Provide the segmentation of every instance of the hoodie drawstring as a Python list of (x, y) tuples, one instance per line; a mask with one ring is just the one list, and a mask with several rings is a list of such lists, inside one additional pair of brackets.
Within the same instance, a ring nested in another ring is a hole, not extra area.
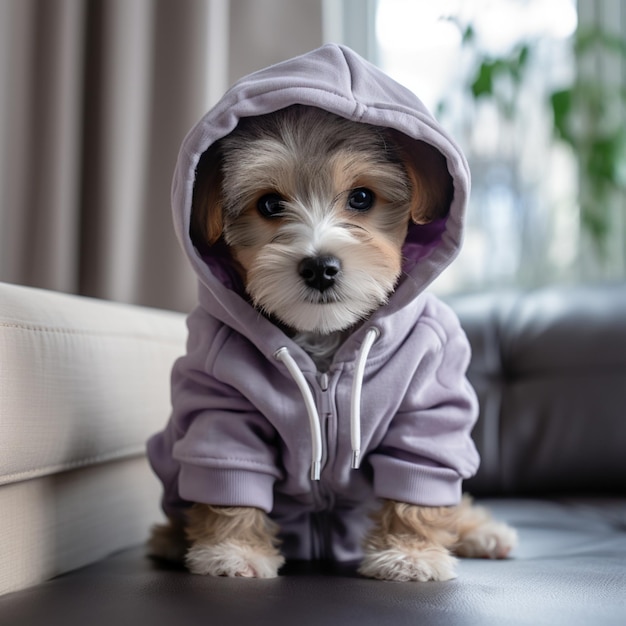
[[(286, 347), (282, 347), (275, 353), (274, 357), (284, 364), (302, 394), (309, 420), (311, 435), (312, 457), (311, 480), (320, 480), (322, 453), (322, 438), (320, 420), (312, 392), (302, 372)], [(351, 444), (352, 449), (351, 468), (358, 469), (360, 465), (361, 445), (361, 392), (366, 362), (372, 346), (380, 334), (378, 328), (372, 327), (367, 332), (358, 354), (354, 373), (351, 397), (350, 426)]]
[(320, 422), (312, 392), (302, 372), (286, 347), (282, 347), (275, 353), (275, 357), (283, 363), (297, 385), (302, 395), (305, 404), (309, 419), (311, 433), (312, 453), (311, 480), (319, 480), (320, 476), (322, 453), (322, 439)]
[(365, 367), (370, 350), (372, 346), (380, 334), (378, 328), (372, 327), (367, 332), (362, 344), (357, 358), (353, 380), (351, 399), (351, 407), (350, 424), (352, 455), (351, 466), (352, 469), (358, 469), (360, 465), (361, 445), (361, 393)]

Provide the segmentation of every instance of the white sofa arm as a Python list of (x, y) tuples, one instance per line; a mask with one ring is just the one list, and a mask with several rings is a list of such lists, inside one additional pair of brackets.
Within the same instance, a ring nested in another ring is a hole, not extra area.
[(0, 283), (0, 556), (0, 593), (25, 587), (100, 558), (112, 552), (140, 542), (145, 537), (150, 523), (158, 519), (159, 487), (150, 472), (144, 455), (145, 439), (164, 426), (169, 414), (169, 375), (174, 360), (184, 352), (186, 334), (184, 315)]

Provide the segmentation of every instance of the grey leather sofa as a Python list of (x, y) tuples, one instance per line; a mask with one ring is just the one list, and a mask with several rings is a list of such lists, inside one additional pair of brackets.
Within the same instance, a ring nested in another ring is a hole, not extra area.
[(474, 434), (483, 459), (480, 473), (466, 485), (469, 491), (519, 530), (520, 544), (511, 558), (503, 561), (463, 560), (456, 580), (443, 583), (386, 583), (358, 578), (353, 568), (299, 563), (290, 563), (276, 580), (215, 579), (192, 576), (181, 569), (164, 567), (145, 558), (140, 544), (43, 583), (0, 597), (0, 624), (25, 626), (42, 624), (79, 625), (167, 624), (264, 625), (457, 625), (557, 624), (593, 626), (626, 624), (626, 284), (609, 284), (456, 297), (450, 301), (460, 316), (474, 349), (470, 377), (481, 399), (481, 417)]

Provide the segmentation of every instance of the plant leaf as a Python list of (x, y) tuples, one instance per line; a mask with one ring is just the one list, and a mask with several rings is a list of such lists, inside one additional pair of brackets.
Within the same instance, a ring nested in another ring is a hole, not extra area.
[(550, 102), (553, 115), (553, 123), (555, 135), (571, 145), (575, 144), (569, 128), (569, 121), (572, 109), (573, 96), (572, 89), (565, 89), (559, 91), (553, 92), (550, 97)]
[(494, 64), (490, 61), (483, 61), (480, 65), (476, 76), (471, 85), (472, 93), (475, 98), (479, 98), (483, 96), (489, 96), (493, 95), (493, 86)]

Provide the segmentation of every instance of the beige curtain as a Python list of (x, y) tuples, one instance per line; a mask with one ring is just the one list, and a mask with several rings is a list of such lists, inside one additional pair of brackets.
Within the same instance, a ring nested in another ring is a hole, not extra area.
[(195, 282), (175, 240), (171, 226), (169, 199), (170, 182), (179, 146), (186, 132), (232, 81), (247, 72), (322, 44), (322, 3), (315, 0), (15, 0), (0, 0), (0, 280), (156, 307), (190, 310), (195, 298)]

